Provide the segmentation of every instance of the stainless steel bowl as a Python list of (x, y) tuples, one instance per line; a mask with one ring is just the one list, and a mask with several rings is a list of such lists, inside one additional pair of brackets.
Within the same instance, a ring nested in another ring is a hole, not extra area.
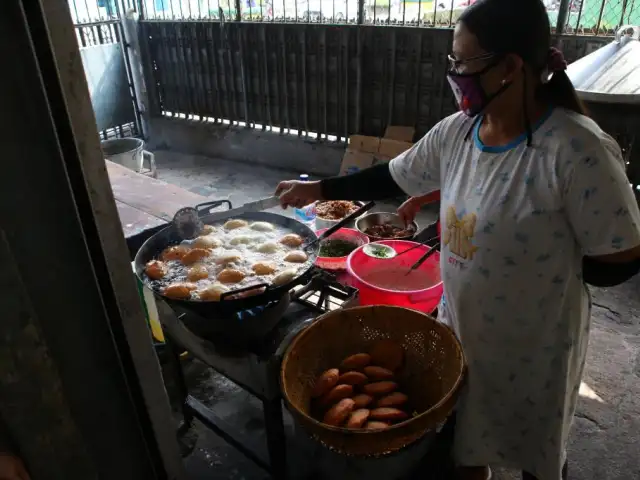
[[(386, 237), (379, 237), (367, 234), (365, 231), (370, 227), (383, 224), (390, 224), (402, 228), (406, 228), (400, 217), (396, 213), (386, 212), (375, 212), (363, 216), (357, 219), (355, 225), (356, 229), (369, 237), (372, 241), (385, 240), (391, 239)], [(415, 221), (411, 223), (415, 233), (409, 236), (393, 238), (393, 240), (411, 240), (418, 231), (418, 225)]]

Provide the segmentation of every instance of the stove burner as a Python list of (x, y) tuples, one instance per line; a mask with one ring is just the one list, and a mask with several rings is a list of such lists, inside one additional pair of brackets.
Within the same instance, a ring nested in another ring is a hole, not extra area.
[(246, 310), (237, 312), (235, 314), (236, 319), (240, 321), (248, 317), (256, 317), (260, 315), (268, 309), (272, 304), (265, 306), (258, 306), (251, 309)]
[(224, 343), (230, 345), (241, 346), (260, 342), (280, 321), (290, 303), (290, 297), (287, 293), (282, 299), (250, 309), (212, 317), (203, 317), (190, 310), (179, 311), (179, 308), (174, 308), (180, 320), (191, 332), (197, 336), (215, 343)]

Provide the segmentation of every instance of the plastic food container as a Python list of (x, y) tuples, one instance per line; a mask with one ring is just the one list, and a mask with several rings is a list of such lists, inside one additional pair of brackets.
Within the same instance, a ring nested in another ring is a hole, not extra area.
[[(351, 277), (353, 286), (359, 289), (360, 305), (394, 305), (413, 309), (428, 313), (433, 312), (437, 307), (443, 292), (443, 287), (440, 275), (440, 253), (435, 253), (424, 262), (418, 269), (437, 279), (436, 283), (427, 288), (412, 290), (395, 290), (378, 286), (363, 279), (369, 272), (379, 269), (387, 269), (391, 272), (406, 271), (424, 254), (429, 250), (429, 246), (422, 246), (402, 255), (389, 259), (380, 259), (369, 256), (362, 251), (364, 247), (359, 247), (350, 254), (347, 260), (347, 270)], [(386, 240), (375, 243), (388, 245), (394, 248), (398, 253), (418, 244), (414, 242), (403, 240)]]
[[(342, 239), (353, 242), (360, 246), (367, 244), (369, 240), (367, 236), (356, 230), (348, 228), (341, 228), (327, 239)], [(322, 257), (318, 256), (315, 263), (319, 267), (328, 270), (342, 270), (346, 269), (346, 264), (348, 256), (340, 257)], [(326, 228), (317, 231), (316, 234), (319, 236), (327, 230)]]

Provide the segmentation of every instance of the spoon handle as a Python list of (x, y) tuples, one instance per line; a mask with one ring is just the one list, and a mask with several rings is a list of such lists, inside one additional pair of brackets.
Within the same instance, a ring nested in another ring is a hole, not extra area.
[(436, 236), (429, 239), (425, 241), (420, 242), (417, 244), (407, 249), (397, 253), (396, 257), (420, 247), (428, 244), (434, 240), (436, 240), (440, 237)]
[(315, 240), (310, 243), (307, 248), (312, 246), (328, 237), (343, 227), (351, 220), (359, 216), (365, 212), (369, 210), (375, 206), (375, 202), (371, 201), (358, 209), (354, 212), (344, 218), (333, 226), (328, 229), (321, 235)]
[(412, 265), (405, 275), (405, 276), (408, 275), (413, 271), (419, 267), (431, 256), (436, 252), (438, 247), (440, 246), (440, 242), (437, 242), (433, 247), (420, 258), (417, 262)]

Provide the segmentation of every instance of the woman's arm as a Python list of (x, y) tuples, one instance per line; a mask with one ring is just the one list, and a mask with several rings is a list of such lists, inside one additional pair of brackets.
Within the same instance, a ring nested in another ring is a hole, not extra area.
[(320, 181), (322, 198), (326, 200), (381, 200), (398, 196), (405, 194), (392, 177), (388, 162), (365, 169), (347, 176), (333, 177)]
[(441, 152), (440, 147), (454, 116), (440, 122), (408, 150), (387, 163), (380, 164), (350, 175), (312, 182), (303, 182), (292, 180), (280, 182), (274, 194), (280, 197), (281, 206), (285, 208), (290, 206), (300, 208), (317, 200), (378, 200), (395, 197), (404, 194), (412, 196), (419, 196), (440, 188)]
[(565, 213), (584, 255), (582, 264), (584, 282), (594, 286), (605, 287), (621, 284), (640, 272), (640, 212), (636, 199), (625, 172), (625, 165), (619, 147), (611, 137), (602, 133), (602, 138), (572, 163), (565, 192)]
[(637, 247), (617, 253), (583, 258), (583, 277), (586, 283), (599, 287), (609, 287), (621, 284), (632, 278), (640, 272), (640, 244)]

